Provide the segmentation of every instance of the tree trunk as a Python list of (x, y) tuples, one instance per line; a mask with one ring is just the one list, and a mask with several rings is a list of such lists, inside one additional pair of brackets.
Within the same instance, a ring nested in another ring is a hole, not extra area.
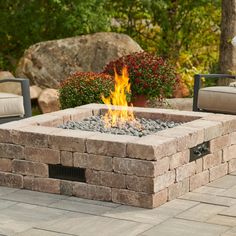
[[(222, 9), (221, 26), (221, 30), (220, 57), (219, 62), (220, 60), (220, 72), (223, 73), (228, 74), (228, 73), (236, 75), (236, 47), (234, 47), (231, 43), (232, 38), (236, 35), (236, 0), (222, 0)], [(229, 79), (221, 79), (220, 81), (219, 79), (219, 84), (223, 84), (225, 85), (229, 83)]]

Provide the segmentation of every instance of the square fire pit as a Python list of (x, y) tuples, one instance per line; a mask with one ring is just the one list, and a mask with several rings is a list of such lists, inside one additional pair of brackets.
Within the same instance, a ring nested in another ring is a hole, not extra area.
[(84, 106), (41, 115), (18, 121), (0, 125), (0, 185), (9, 187), (22, 188), (38, 191), (68, 195), (91, 199), (100, 200), (148, 208), (153, 208), (195, 189), (229, 173), (236, 170), (236, 117), (231, 115), (179, 111), (175, 110), (143, 108), (134, 107), (133, 111), (137, 117), (165, 120), (169, 120), (182, 123), (181, 125), (141, 137), (111, 134), (88, 131), (72, 130), (56, 128), (67, 121), (77, 121), (95, 115), (104, 114), (107, 110), (106, 105), (90, 104)]

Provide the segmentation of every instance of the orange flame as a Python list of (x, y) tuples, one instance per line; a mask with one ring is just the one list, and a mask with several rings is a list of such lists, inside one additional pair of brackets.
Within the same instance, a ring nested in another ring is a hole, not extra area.
[[(115, 69), (115, 84), (114, 91), (110, 91), (110, 96), (106, 98), (102, 95), (102, 100), (108, 107), (108, 111), (103, 118), (106, 127), (114, 127), (114, 126), (118, 127), (127, 122), (128, 121), (133, 121), (135, 120), (133, 112), (129, 109), (128, 111), (128, 104), (126, 96), (127, 93), (130, 93), (130, 86), (128, 74), (127, 67), (122, 68), (122, 74), (120, 77), (117, 73)], [(123, 107), (118, 109), (120, 110), (115, 110), (111, 108), (111, 105), (119, 106)]]

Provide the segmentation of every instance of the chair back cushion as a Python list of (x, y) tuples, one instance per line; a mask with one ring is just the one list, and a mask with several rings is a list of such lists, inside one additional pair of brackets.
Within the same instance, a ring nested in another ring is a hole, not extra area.
[(198, 99), (198, 108), (208, 111), (226, 113), (232, 114), (236, 114), (236, 87), (222, 86), (215, 86), (213, 87), (206, 87), (199, 90)]
[(7, 93), (0, 93), (0, 118), (3, 117), (10, 117), (19, 116), (23, 117), (25, 112), (24, 111), (23, 100), (23, 96)]

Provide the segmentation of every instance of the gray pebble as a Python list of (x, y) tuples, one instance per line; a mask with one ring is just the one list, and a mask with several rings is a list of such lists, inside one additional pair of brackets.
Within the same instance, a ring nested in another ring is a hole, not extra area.
[(165, 129), (172, 128), (179, 125), (183, 124), (183, 122), (165, 121), (159, 120), (155, 120), (143, 118), (136, 118), (136, 121), (131, 122), (127, 122), (119, 127), (105, 127), (101, 116), (90, 116), (92, 117), (88, 117), (81, 121), (68, 121), (65, 123), (58, 126), (58, 128), (69, 129), (88, 131), (95, 131), (103, 133), (107, 133), (123, 135), (128, 135), (140, 137), (148, 135)]

